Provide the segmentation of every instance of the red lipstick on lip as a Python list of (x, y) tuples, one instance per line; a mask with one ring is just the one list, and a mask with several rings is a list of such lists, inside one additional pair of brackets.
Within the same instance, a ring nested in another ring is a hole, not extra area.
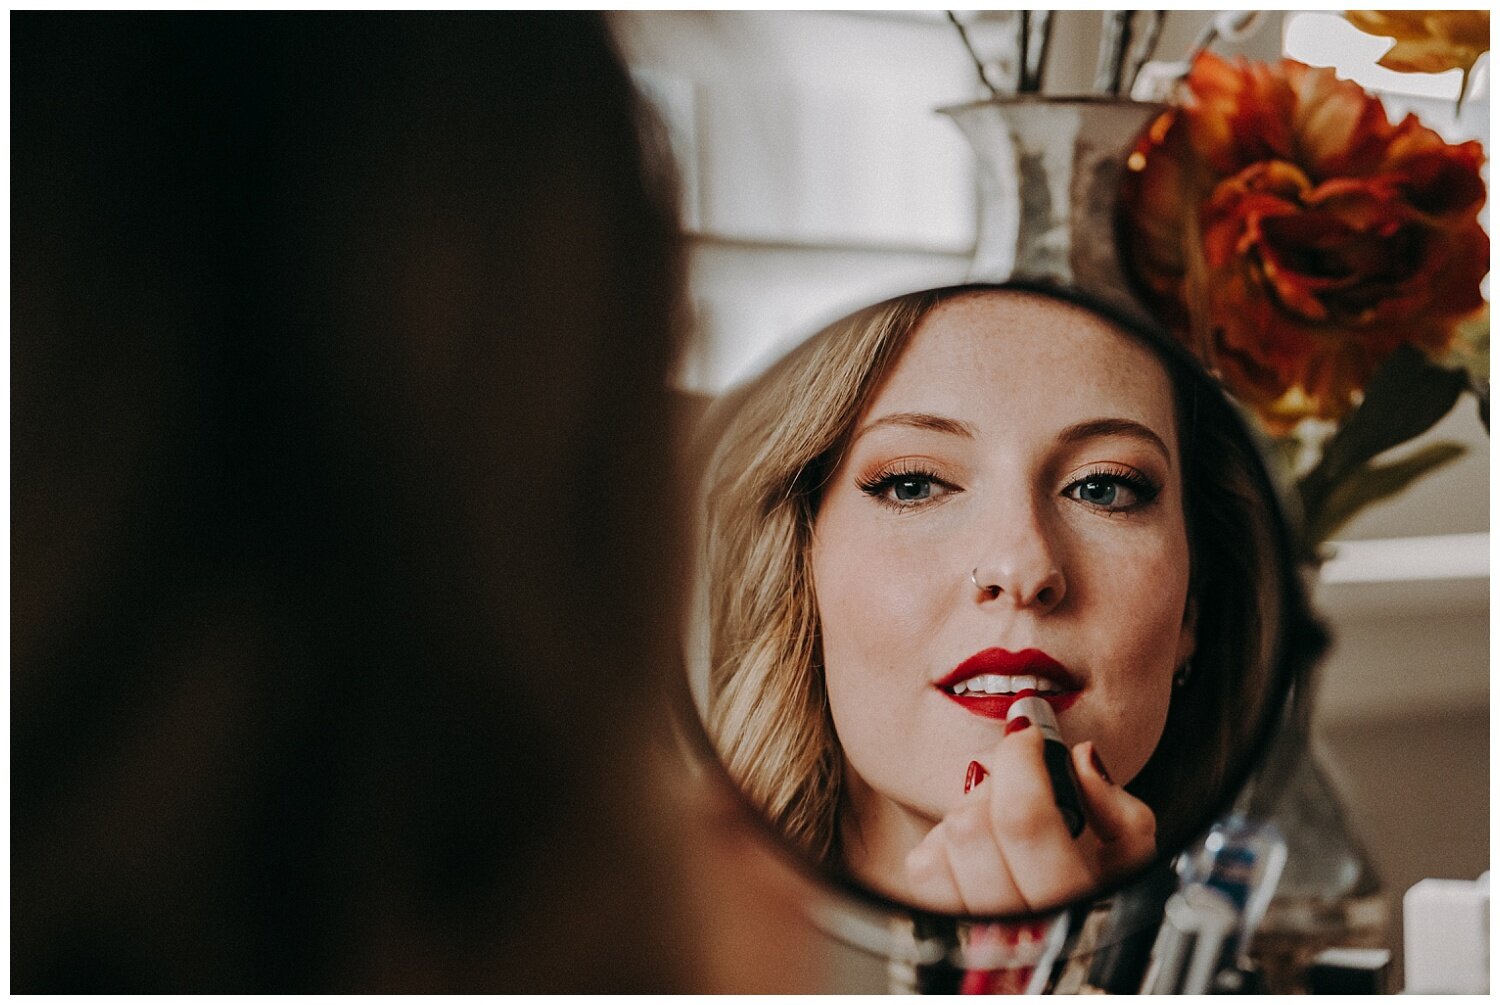
[(949, 689), (955, 684), (983, 674), (993, 674), (1011, 676), (1027, 675), (1045, 679), (1063, 689), (1059, 692), (1035, 693), (1046, 701), (1057, 714), (1063, 712), (1075, 702), (1081, 693), (1081, 685), (1075, 675), (1062, 664), (1037, 648), (1014, 652), (992, 647), (977, 653), (965, 660), (935, 685), (944, 695), (970, 712), (983, 717), (1004, 720), (1011, 705), (1021, 696), (1013, 693), (996, 695), (955, 694)]

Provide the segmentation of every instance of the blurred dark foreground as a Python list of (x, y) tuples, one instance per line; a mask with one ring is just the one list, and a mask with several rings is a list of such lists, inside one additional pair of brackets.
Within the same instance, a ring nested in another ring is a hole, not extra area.
[(629, 82), (595, 15), (60, 15), (12, 14), (12, 978), (14, 991), (674, 991), (692, 986), (694, 969), (657, 762), (675, 634), (679, 487), (672, 483), (665, 376), (671, 357), (680, 263), (670, 198), (641, 130)]

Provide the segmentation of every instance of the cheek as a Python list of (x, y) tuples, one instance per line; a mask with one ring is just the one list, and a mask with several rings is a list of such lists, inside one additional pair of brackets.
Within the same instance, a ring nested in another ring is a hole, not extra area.
[(1068, 560), (1068, 590), (1077, 615), (1091, 625), (1096, 644), (1108, 645), (1113, 652), (1097, 652), (1099, 659), (1119, 658), (1113, 665), (1121, 673), (1147, 675), (1175, 666), (1187, 608), (1190, 556), (1185, 532), (1180, 516), (1147, 533), (1109, 533), (1109, 528), (1076, 538)]
[(912, 542), (911, 531), (831, 504), (819, 518), (810, 557), (820, 626), (824, 672), (833, 721), (848, 755), (859, 762), (890, 748), (890, 738), (907, 734), (913, 725), (905, 719), (929, 685), (932, 641), (939, 635), (944, 613), (934, 599), (932, 547)]
[(1175, 669), (1183, 631), (1186, 606), (1186, 582), (1174, 582), (1172, 567), (1158, 569), (1159, 575), (1144, 575), (1127, 586), (1122, 585), (1118, 602), (1112, 605), (1104, 621), (1114, 659), (1106, 665), (1111, 672), (1142, 684), (1160, 678), (1169, 678)]
[(1142, 768), (1160, 741), (1173, 691), (1172, 680), (1182, 648), (1188, 582), (1186, 545), (1169, 539), (1153, 548), (1143, 549), (1112, 564), (1113, 573), (1090, 582), (1088, 588), (1097, 612), (1093, 637), (1096, 665), (1092, 734), (1117, 781), (1126, 782)]
[(889, 637), (909, 631), (914, 612), (910, 592), (902, 589), (901, 562), (884, 548), (859, 547), (859, 526), (836, 509), (818, 523), (811, 558), (814, 586), (821, 631), (823, 658), (831, 695), (851, 690), (850, 685), (869, 682), (865, 678), (882, 675), (885, 661), (879, 658)]

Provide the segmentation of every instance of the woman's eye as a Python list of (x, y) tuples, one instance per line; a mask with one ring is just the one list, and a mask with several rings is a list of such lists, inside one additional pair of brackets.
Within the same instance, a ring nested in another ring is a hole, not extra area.
[(955, 490), (953, 486), (932, 475), (917, 472), (907, 473), (893, 473), (875, 477), (859, 484), (861, 490), (882, 503), (899, 508), (912, 507), (936, 500)]
[(920, 501), (931, 497), (934, 485), (930, 479), (923, 477), (906, 477), (893, 482), (890, 487), (890, 496), (899, 502), (911, 502)]
[[(1111, 507), (1115, 505), (1117, 499), (1121, 494), (1120, 486), (1111, 480), (1099, 479), (1090, 479), (1078, 484), (1077, 497), (1082, 501), (1101, 506)], [(1124, 493), (1129, 496), (1128, 490)]]
[(1150, 502), (1157, 493), (1156, 488), (1140, 476), (1117, 474), (1095, 474), (1082, 478), (1068, 486), (1064, 494), (1096, 508), (1112, 511), (1129, 511)]

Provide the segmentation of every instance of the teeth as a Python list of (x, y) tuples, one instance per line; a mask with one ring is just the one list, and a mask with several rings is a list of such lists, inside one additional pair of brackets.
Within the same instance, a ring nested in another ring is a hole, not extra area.
[(1029, 675), (1011, 675), (982, 674), (954, 684), (951, 689), (954, 694), (1011, 694), (1024, 690), (1034, 690), (1040, 693), (1058, 693), (1062, 691), (1062, 686), (1048, 679)]

